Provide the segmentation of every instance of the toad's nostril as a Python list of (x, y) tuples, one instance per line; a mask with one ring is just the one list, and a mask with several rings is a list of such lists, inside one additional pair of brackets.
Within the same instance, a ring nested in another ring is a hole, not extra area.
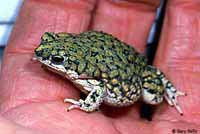
[(42, 57), (42, 60), (48, 60), (49, 59), (49, 55), (48, 57)]
[(40, 50), (41, 51), (35, 50), (35, 55), (38, 56), (42, 56), (42, 51)]

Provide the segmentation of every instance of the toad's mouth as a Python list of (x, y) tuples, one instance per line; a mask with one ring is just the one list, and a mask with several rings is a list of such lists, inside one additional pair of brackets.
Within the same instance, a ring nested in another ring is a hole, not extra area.
[(63, 65), (58, 65), (54, 64), (49, 60), (43, 60), (42, 58), (35, 55), (32, 59), (35, 61), (38, 61), (43, 65), (41, 66), (48, 70), (52, 72), (56, 73), (62, 76), (65, 76), (66, 74), (65, 75), (66, 71), (66, 70)]
[(71, 70), (67, 70), (63, 67), (65, 66), (60, 65), (56, 65), (50, 62), (52, 61), (48, 60), (42, 60), (42, 58), (41, 57), (37, 57), (36, 54), (32, 59), (32, 60), (40, 62), (42, 65), (42, 67), (50, 71), (60, 75), (69, 80), (84, 93), (87, 94), (88, 94), (88, 91), (83, 89), (85, 88), (81, 85), (75, 82), (75, 80), (77, 80), (79, 76), (78, 75), (77, 73)]

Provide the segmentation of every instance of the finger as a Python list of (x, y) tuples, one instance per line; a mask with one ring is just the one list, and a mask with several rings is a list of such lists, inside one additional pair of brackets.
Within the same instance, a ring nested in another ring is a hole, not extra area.
[(51, 73), (48, 73), (41, 69), (40, 65), (30, 60), (32, 57), (34, 48), (39, 44), (41, 35), (47, 31), (59, 32), (63, 31), (76, 33), (81, 31), (86, 30), (89, 24), (91, 16), (91, 12), (95, 1), (91, 0), (83, 1), (72, 1), (74, 2), (63, 0), (59, 1), (53, 0), (48, 1), (43, 0), (39, 1), (34, 0), (24, 1), (18, 18), (5, 53), (2, 68), (2, 72), (0, 80), (0, 88), (1, 110), (4, 111), (13, 107), (30, 102), (34, 102), (50, 100), (61, 99), (65, 97), (77, 94), (76, 90), (74, 90), (70, 83), (66, 84), (65, 85), (65, 81), (59, 78)]
[(178, 119), (199, 122), (200, 108), (196, 106), (200, 106), (200, 93), (199, 88), (200, 78), (199, 80), (200, 74), (200, 40), (199, 36), (200, 26), (199, 28), (200, 21), (199, 17), (200, 13), (200, 5), (199, 1), (175, 0), (170, 0), (167, 5), (166, 13), (166, 17), (164, 23), (161, 39), (158, 50), (156, 55), (155, 64), (159, 68), (163, 71), (172, 82), (178, 90), (187, 93), (187, 97), (180, 97), (178, 98), (181, 108), (183, 109), (184, 115), (183, 117), (180, 117), (178, 113), (175, 110), (175, 109), (168, 106), (159, 111), (163, 114), (158, 118), (167, 119)]
[(68, 32), (79, 33), (80, 31), (87, 30), (89, 23), (90, 25), (91, 12), (95, 3), (94, 4), (95, 0), (90, 0), (82, 1), (80, 0), (72, 2), (70, 0), (64, 1), (66, 0), (62, 0), (58, 2), (55, 0), (49, 0), (51, 1), (47, 2), (44, 0), (36, 1), (38, 0), (31, 0), (26, 2), (24, 2), (21, 11), (17, 20), (17, 25), (15, 25), (14, 30), (12, 33), (9, 43), (8, 51), (21, 52), (32, 52), (32, 51), (38, 44), (43, 33), (47, 31), (60, 32), (64, 32), (62, 31)]
[(95, 15), (94, 16), (93, 22), (91, 28), (97, 30), (101, 30), (112, 34), (122, 40), (132, 45), (140, 52), (144, 52), (145, 47), (150, 29), (155, 18), (156, 12), (156, 8), (157, 8), (159, 4), (159, 0), (155, 0), (151, 2), (151, 4), (145, 2), (140, 0), (136, 0), (131, 2), (129, 1), (125, 1), (121, 0), (117, 1), (111, 0), (100, 0), (98, 4)]

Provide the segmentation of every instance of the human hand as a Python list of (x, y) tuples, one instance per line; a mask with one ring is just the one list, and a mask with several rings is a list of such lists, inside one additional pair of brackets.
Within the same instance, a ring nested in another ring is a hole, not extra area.
[(155, 12), (159, 2), (155, 0), (150, 3), (142, 2), (132, 1), (119, 1), (103, 0), (99, 1), (94, 12), (95, 1), (91, 0), (77, 2), (55, 1), (57, 0), (43, 1), (30, 0), (24, 2), (19, 17), (15, 26), (9, 43), (4, 56), (0, 81), (0, 109), (1, 115), (5, 118), (0, 118), (0, 128), (4, 134), (13, 134), (14, 131), (28, 133), (47, 133), (52, 134), (57, 133), (61, 134), (72, 133), (86, 134), (94, 133), (115, 134), (119, 133), (128, 134), (141, 133), (145, 134), (156, 133), (160, 134), (164, 133), (171, 134), (173, 129), (178, 130), (196, 129), (200, 131), (200, 126), (198, 125), (200, 121), (199, 104), (200, 93), (198, 89), (200, 81), (197, 76), (200, 76), (199, 57), (200, 48), (198, 35), (199, 13), (199, 8), (200, 3), (195, 1), (189, 2), (185, 0), (169, 0), (162, 36), (156, 56), (155, 61), (156, 66), (165, 73), (178, 89), (182, 91), (187, 92), (188, 96), (179, 98), (180, 105), (184, 111), (184, 116), (180, 116), (175, 110), (164, 103), (157, 107), (153, 121), (149, 122), (139, 117), (139, 109), (137, 104), (127, 108), (117, 109), (103, 106), (100, 112), (95, 112), (89, 114), (79, 110), (73, 110), (67, 113), (64, 109), (71, 104), (63, 104), (64, 97), (78, 98), (80, 92), (69, 82), (50, 72), (45, 71), (41, 68), (39, 63), (32, 62), (33, 50), (39, 44), (41, 35), (46, 31), (64, 32), (73, 32), (78, 33), (87, 29), (102, 30), (111, 33), (129, 44), (136, 44), (134, 46), (139, 52), (144, 52), (146, 42), (149, 31), (155, 17)]

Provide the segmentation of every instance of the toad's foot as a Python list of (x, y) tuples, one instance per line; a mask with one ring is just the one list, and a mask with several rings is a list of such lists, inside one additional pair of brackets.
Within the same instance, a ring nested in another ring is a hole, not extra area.
[(178, 91), (166, 77), (161, 71), (153, 67), (151, 67), (151, 68), (157, 71), (153, 71), (157, 73), (155, 74), (159, 76), (158, 77), (162, 80), (162, 82), (165, 88), (163, 89), (165, 89), (164, 96), (165, 100), (167, 101), (170, 106), (174, 106), (176, 109), (180, 114), (181, 115), (183, 115), (183, 112), (180, 106), (179, 107), (178, 98), (177, 100), (178, 96), (186, 96), (186, 93), (184, 93), (180, 91)]
[(175, 88), (172, 84), (165, 76), (162, 72), (159, 72), (161, 80), (162, 80), (165, 87), (165, 92), (164, 96), (166, 100), (170, 106), (174, 106), (176, 109), (180, 114), (181, 115), (183, 115), (183, 112), (178, 103), (178, 99), (177, 101), (178, 96), (186, 96), (186, 93), (179, 91)]
[(169, 105), (174, 106), (175, 106), (176, 110), (182, 115), (183, 115), (183, 112), (180, 107), (178, 103), (178, 99), (177, 101), (178, 96), (186, 96), (186, 93), (176, 90), (170, 83), (168, 85), (167, 83), (165, 95), (164, 96)]
[(77, 101), (73, 99), (66, 98), (65, 97), (64, 102), (72, 103), (74, 105), (72, 105), (66, 109), (68, 110), (66, 111), (69, 111), (73, 109), (80, 109), (86, 112), (92, 112), (98, 109), (100, 105), (103, 101), (105, 94), (105, 89), (100, 87), (96, 87), (96, 88), (92, 90), (86, 98), (85, 100), (79, 99), (81, 100)]
[(66, 103), (70, 103), (74, 104), (67, 108), (67, 111), (69, 111), (73, 109), (80, 109), (81, 103), (83, 100), (79, 99), (81, 100), (77, 101), (73, 99), (65, 98), (64, 101)]

